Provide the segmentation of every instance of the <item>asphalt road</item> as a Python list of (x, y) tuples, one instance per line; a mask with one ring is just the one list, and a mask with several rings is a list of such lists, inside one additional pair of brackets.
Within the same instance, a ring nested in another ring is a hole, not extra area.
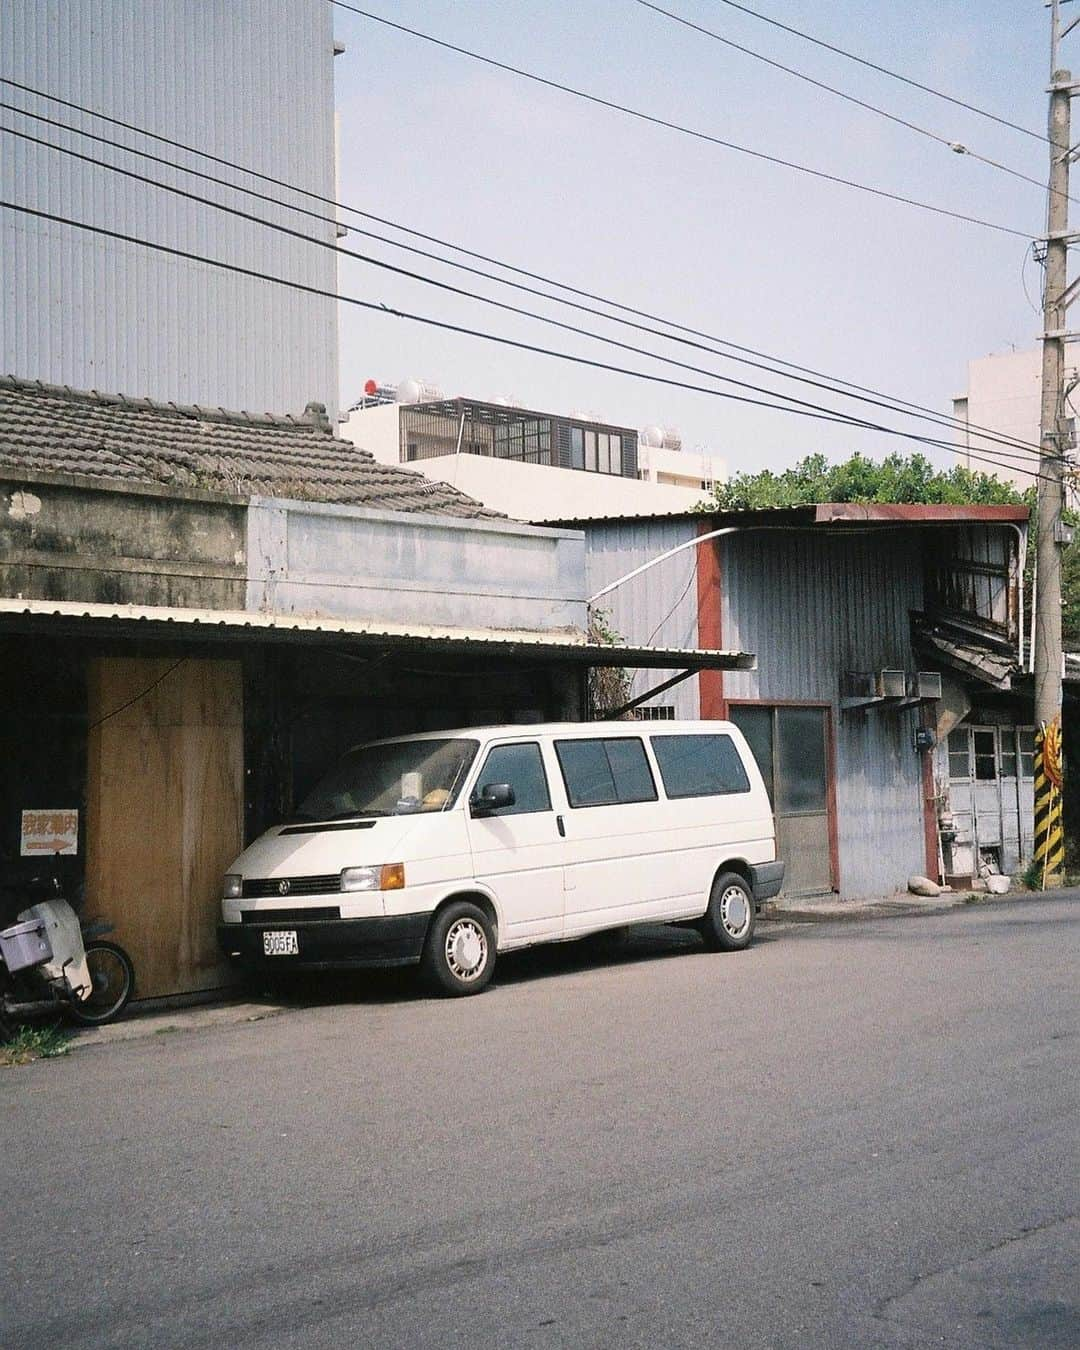
[(330, 1002), (265, 1021), (82, 1049), (65, 1058), (0, 1072), (0, 1343), (7, 1349), (58, 1347), (517, 1347), (1077, 1347), (1080, 1342), (1080, 899), (1016, 900), (925, 917), (768, 928), (746, 954), (710, 955), (682, 937), (639, 941), (619, 960), (589, 961), (580, 949), (549, 949), (506, 961), (490, 992), (458, 1002), (419, 997), (401, 977), (364, 978)]

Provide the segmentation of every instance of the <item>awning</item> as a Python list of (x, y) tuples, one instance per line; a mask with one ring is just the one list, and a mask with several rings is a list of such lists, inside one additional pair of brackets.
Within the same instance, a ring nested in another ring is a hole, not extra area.
[(227, 611), (44, 600), (0, 599), (0, 630), (92, 635), (111, 634), (173, 640), (227, 641), (260, 640), (307, 644), (348, 643), (381, 649), (398, 648), (450, 654), (503, 656), (509, 659), (540, 657), (584, 668), (600, 666), (687, 671), (756, 669), (756, 657), (751, 653), (725, 650), (614, 646), (589, 643), (580, 632), (551, 633), (390, 624), (380, 620), (366, 621)]
[(1008, 641), (975, 633), (970, 630), (921, 613), (912, 613), (912, 638), (914, 646), (939, 664), (945, 666), (962, 675), (1002, 691), (1010, 689), (1013, 675), (1020, 672), (1016, 657)]

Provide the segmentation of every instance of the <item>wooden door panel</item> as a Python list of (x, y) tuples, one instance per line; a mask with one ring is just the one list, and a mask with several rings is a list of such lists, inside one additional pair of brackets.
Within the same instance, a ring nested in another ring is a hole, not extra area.
[(115, 925), (115, 939), (128, 949), (135, 964), (138, 997), (151, 997), (207, 989), (229, 983), (228, 967), (219, 959), (215, 935), (222, 873), (242, 847), (243, 783), (242, 681), (239, 662), (195, 659), (102, 658), (91, 663), (89, 689), (87, 916), (105, 918)]

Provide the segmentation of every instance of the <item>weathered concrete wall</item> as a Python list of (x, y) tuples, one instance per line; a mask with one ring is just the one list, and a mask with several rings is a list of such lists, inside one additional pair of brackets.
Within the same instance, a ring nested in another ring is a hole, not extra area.
[(354, 507), (253, 497), (249, 507), (248, 555), (251, 561), (247, 605), (251, 611), (506, 631), (554, 632), (586, 628), (584, 537), (577, 531), (529, 526), (502, 520), (478, 520), (370, 510)]
[(244, 608), (246, 565), (246, 509), (243, 503), (204, 492), (146, 485), (115, 485), (75, 476), (7, 471), (0, 474), (0, 594), (7, 597), (237, 610)]

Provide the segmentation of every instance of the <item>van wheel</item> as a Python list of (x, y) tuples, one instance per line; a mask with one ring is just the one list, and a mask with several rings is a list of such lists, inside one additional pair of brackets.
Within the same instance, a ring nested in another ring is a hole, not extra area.
[(421, 972), (425, 979), (438, 990), (452, 996), (462, 996), (480, 992), (491, 980), (495, 963), (495, 934), (489, 919), (478, 907), (466, 901), (460, 901), (449, 905), (436, 916), (429, 928), (421, 960)]
[(708, 908), (698, 926), (707, 947), (713, 950), (731, 951), (745, 949), (751, 941), (755, 924), (755, 909), (752, 895), (746, 879), (735, 873), (729, 872), (718, 875), (712, 886)]

